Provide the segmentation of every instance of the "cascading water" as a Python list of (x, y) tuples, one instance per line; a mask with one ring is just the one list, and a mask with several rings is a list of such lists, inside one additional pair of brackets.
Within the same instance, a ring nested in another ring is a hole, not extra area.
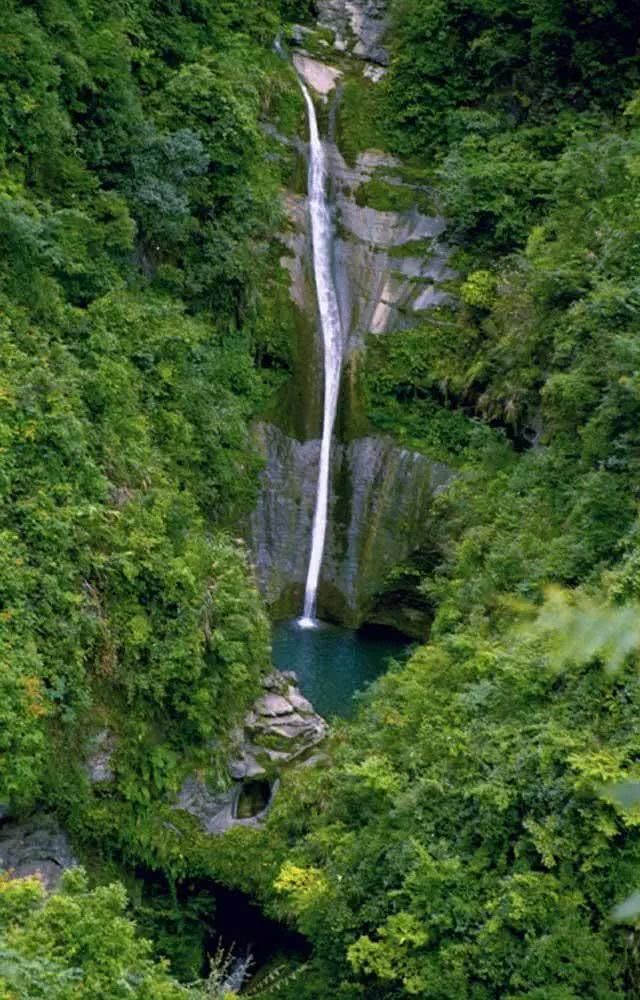
[(317, 593), (326, 537), (330, 480), (331, 445), (337, 408), (342, 362), (343, 341), (340, 314), (332, 270), (332, 222), (327, 197), (327, 175), (325, 151), (320, 138), (315, 108), (308, 89), (301, 79), (300, 83), (307, 106), (310, 136), (310, 158), (308, 180), (308, 192), (310, 209), (314, 272), (324, 350), (324, 396), (322, 436), (316, 501), (313, 522), (311, 548), (305, 591), (304, 612), (299, 624), (303, 627), (313, 627), (315, 623)]

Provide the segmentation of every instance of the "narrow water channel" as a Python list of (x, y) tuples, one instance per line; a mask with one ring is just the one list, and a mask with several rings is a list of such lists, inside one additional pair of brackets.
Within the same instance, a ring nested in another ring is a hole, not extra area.
[(278, 622), (273, 627), (273, 640), (272, 655), (275, 666), (282, 670), (293, 670), (297, 675), (301, 689), (317, 711), (326, 718), (333, 716), (351, 717), (356, 709), (357, 693), (363, 691), (379, 676), (387, 670), (392, 660), (407, 657), (410, 647), (408, 640), (391, 629), (376, 628), (355, 631), (322, 622), (314, 629), (301, 629), (296, 621)]

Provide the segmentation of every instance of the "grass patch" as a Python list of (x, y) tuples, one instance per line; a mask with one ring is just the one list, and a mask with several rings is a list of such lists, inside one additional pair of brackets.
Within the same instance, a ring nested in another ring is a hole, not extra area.
[(427, 258), (433, 253), (434, 244), (437, 242), (435, 238), (428, 237), (423, 239), (410, 241), (396, 246), (390, 247), (387, 251), (389, 257), (399, 259), (410, 257)]
[(335, 33), (327, 28), (316, 28), (313, 30), (304, 32), (302, 44), (305, 52), (308, 52), (312, 56), (318, 57), (326, 61), (328, 50), (333, 49), (335, 38)]
[(265, 116), (282, 135), (292, 138), (303, 134), (306, 120), (306, 111), (302, 94), (294, 71), (291, 66), (278, 57), (274, 56), (271, 62), (268, 78), (268, 89), (264, 99), (265, 106), (264, 111)]

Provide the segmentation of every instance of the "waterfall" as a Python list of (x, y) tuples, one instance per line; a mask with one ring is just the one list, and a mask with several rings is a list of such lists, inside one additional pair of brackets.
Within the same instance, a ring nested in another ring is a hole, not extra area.
[(330, 480), (331, 445), (337, 407), (341, 372), (343, 347), (340, 314), (332, 270), (332, 223), (327, 197), (327, 174), (325, 152), (320, 138), (315, 108), (308, 89), (301, 79), (300, 83), (307, 106), (310, 136), (310, 158), (308, 180), (308, 194), (310, 207), (314, 273), (322, 334), (324, 358), (324, 391), (323, 422), (318, 481), (312, 532), (311, 549), (305, 590), (304, 611), (299, 623), (302, 627), (312, 627), (315, 621), (317, 593), (326, 537)]

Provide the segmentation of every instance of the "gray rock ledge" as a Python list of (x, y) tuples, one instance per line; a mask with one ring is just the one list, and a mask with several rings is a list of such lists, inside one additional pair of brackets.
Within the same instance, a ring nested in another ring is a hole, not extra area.
[(200, 774), (191, 774), (184, 780), (174, 807), (183, 810), (197, 818), (205, 831), (210, 834), (220, 834), (235, 826), (258, 827), (268, 815), (283, 771), (290, 767), (316, 764), (325, 758), (317, 750), (329, 731), (326, 721), (316, 713), (312, 705), (299, 690), (295, 673), (274, 671), (263, 679), (264, 692), (246, 714), (243, 726), (236, 732), (227, 767), (231, 784), (225, 788), (211, 788)]

